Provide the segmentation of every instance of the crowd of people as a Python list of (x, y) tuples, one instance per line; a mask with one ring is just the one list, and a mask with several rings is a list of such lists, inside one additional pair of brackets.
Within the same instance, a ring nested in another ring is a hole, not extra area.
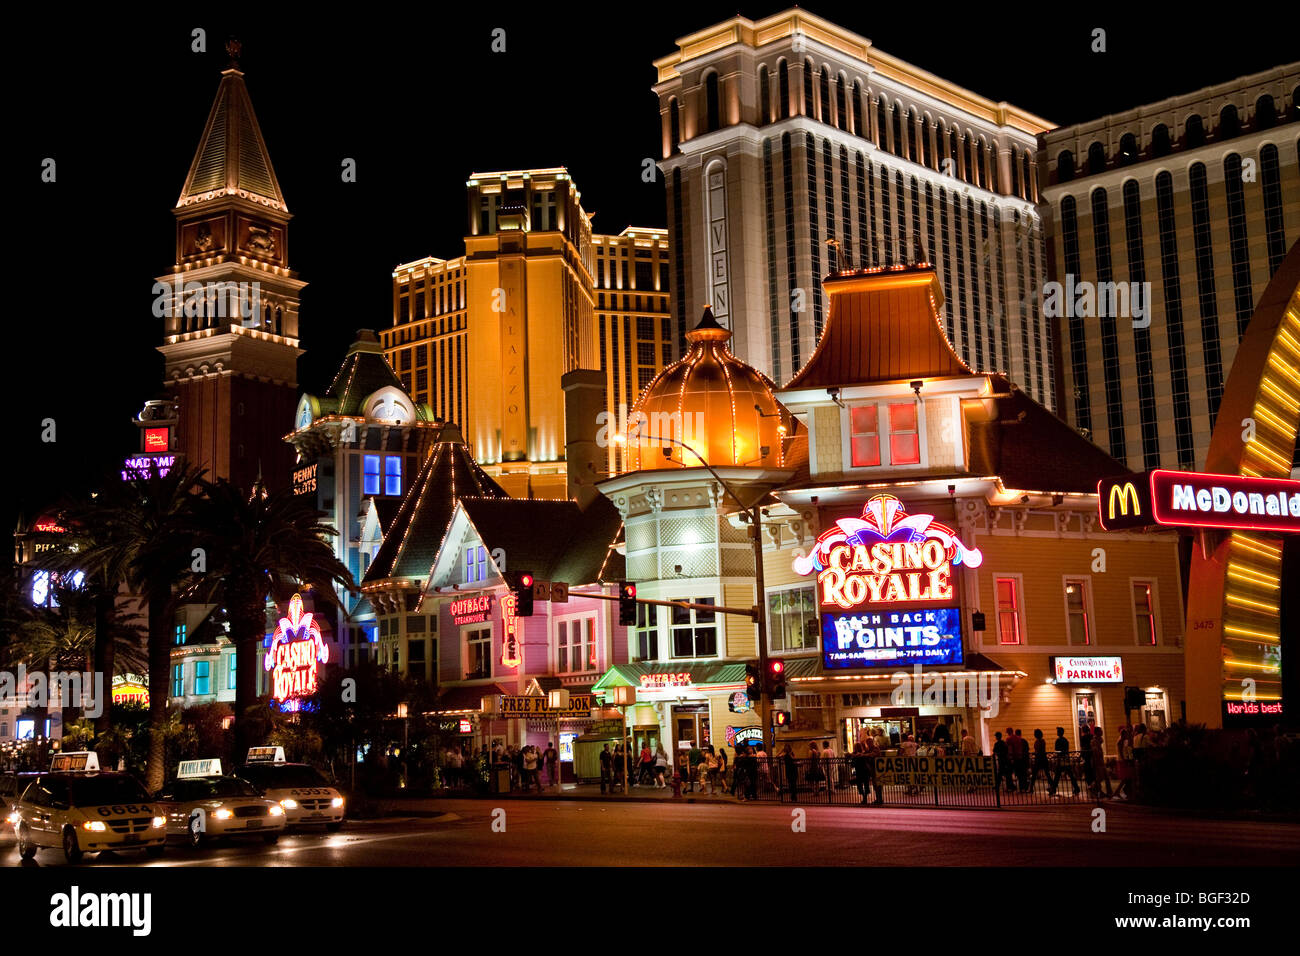
[(474, 785), (476, 774), (481, 774), (484, 767), (493, 764), (510, 766), (511, 790), (543, 792), (544, 786), (553, 787), (559, 783), (559, 753), (552, 741), (543, 748), (533, 745), (518, 747), (495, 740), (491, 747), (474, 748), (463, 744), (452, 744), (440, 751), (438, 763), (443, 789), (457, 789)]

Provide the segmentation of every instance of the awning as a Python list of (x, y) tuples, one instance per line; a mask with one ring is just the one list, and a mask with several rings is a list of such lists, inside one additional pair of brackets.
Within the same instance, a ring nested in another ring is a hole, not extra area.
[(485, 696), (506, 695), (508, 691), (496, 684), (459, 686), (446, 689), (439, 697), (432, 713), (461, 713), (481, 711), (481, 699)]
[(746, 676), (746, 662), (721, 662), (714, 660), (696, 660), (692, 659), (670, 662), (637, 662), (613, 665), (593, 686), (591, 691), (597, 693), (614, 686), (644, 686), (642, 678), (663, 675), (665, 679), (684, 677), (684, 685), (703, 687), (713, 685), (744, 684)]

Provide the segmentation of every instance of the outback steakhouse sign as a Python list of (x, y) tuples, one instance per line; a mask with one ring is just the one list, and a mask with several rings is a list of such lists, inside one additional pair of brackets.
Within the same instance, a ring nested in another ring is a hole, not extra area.
[(449, 606), (449, 611), (455, 624), (460, 625), (465, 624), (486, 622), (491, 608), (491, 594), (485, 594), (479, 596), (452, 601)]
[(1121, 683), (1123, 679), (1122, 661), (1120, 657), (1087, 656), (1089, 657), (1054, 657), (1055, 680), (1059, 683)]

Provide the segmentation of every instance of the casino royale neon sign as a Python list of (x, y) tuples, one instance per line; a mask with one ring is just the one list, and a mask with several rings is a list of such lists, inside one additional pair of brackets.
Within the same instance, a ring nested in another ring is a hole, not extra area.
[(295, 593), (290, 602), (287, 617), (280, 619), (264, 659), (264, 669), (272, 672), (272, 697), (290, 711), (298, 710), (302, 699), (314, 695), (318, 689), (319, 665), (328, 662), (329, 652), (319, 625), (310, 612), (304, 613), (301, 596)]
[(866, 605), (947, 601), (953, 599), (952, 566), (962, 564), (975, 569), (983, 562), (982, 552), (963, 546), (953, 530), (926, 514), (908, 515), (901, 501), (892, 495), (876, 495), (865, 504), (861, 518), (842, 518), (819, 537), (811, 555), (796, 557), (793, 570), (804, 576), (816, 570), (819, 601), (824, 608), (852, 609)]

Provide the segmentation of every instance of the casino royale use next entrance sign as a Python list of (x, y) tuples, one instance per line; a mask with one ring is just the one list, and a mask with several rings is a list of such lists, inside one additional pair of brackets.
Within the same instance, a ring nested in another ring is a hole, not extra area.
[(847, 670), (893, 666), (962, 664), (961, 608), (957, 605), (954, 575), (956, 566), (978, 567), (982, 562), (981, 551), (964, 547), (953, 530), (925, 514), (908, 515), (901, 501), (892, 495), (876, 495), (865, 504), (861, 518), (842, 518), (819, 537), (811, 555), (795, 558), (794, 569), (801, 574), (815, 573), (821, 617), (823, 668)]

